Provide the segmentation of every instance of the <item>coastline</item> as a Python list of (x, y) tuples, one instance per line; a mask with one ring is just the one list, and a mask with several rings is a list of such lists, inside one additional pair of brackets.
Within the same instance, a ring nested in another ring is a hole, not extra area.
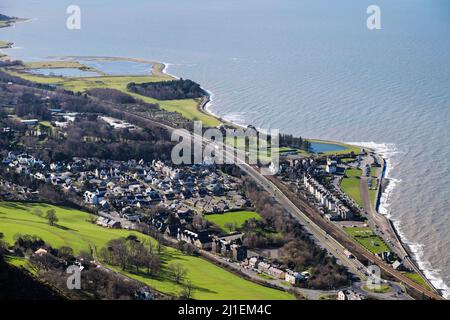
[[(414, 271), (418, 273), (433, 290), (446, 298), (450, 295), (450, 291), (440, 287), (445, 286), (443, 280), (433, 275), (433, 270), (424, 266), (430, 263), (419, 258), (421, 245), (409, 243), (405, 236), (401, 231), (400, 222), (393, 219), (390, 213), (390, 206), (389, 199), (397, 183), (402, 181), (389, 176), (392, 170), (391, 157), (396, 151), (395, 145), (391, 144), (380, 144), (372, 142), (345, 142), (316, 139), (307, 139), (310, 140), (319, 141), (329, 143), (335, 143), (341, 145), (348, 145), (368, 149), (374, 153), (383, 160), (382, 173), (380, 178), (380, 182), (384, 180), (388, 182), (384, 187), (380, 187), (377, 196), (376, 203), (380, 203), (376, 212), (384, 217), (387, 221), (393, 234), (406, 254), (406, 259), (412, 267)], [(246, 128), (248, 126), (224, 120), (223, 118), (210, 111), (212, 91), (204, 89), (208, 94), (205, 100), (199, 104), (199, 110), (223, 122), (226, 122), (238, 127)]]
[[(383, 155), (383, 151), (379, 149), (371, 147), (366, 148), (373, 151), (384, 159), (383, 175), (382, 179), (388, 179), (389, 183), (386, 187), (381, 189), (377, 196), (377, 204), (379, 201), (379, 213), (386, 217), (392, 226), (393, 229), (399, 238), (399, 242), (405, 247), (409, 249), (407, 251), (414, 263), (424, 275), (425, 279), (432, 283), (435, 289), (435, 282), (445, 284), (441, 279), (437, 278), (433, 275), (433, 271), (428, 268), (424, 267), (429, 262), (420, 260), (420, 256), (421, 244), (408, 243), (408, 241), (402, 233), (400, 222), (392, 219), (389, 210), (390, 205), (389, 198), (399, 180), (390, 178), (389, 174), (392, 169), (390, 163), (389, 157)], [(105, 59), (123, 60), (150, 63), (152, 63), (153, 71), (157, 68), (157, 72), (171, 79), (180, 79), (175, 75), (171, 74), (167, 71), (171, 64), (167, 63), (135, 58), (127, 58), (88, 56), (84, 56), (81, 58)], [(247, 126), (224, 119), (210, 110), (213, 102), (214, 94), (209, 90), (202, 88), (209, 94), (198, 103), (198, 109), (205, 114), (215, 118), (224, 124), (228, 124), (239, 127), (245, 128)], [(33, 19), (16, 19), (9, 24), (2, 27), (11, 27), (16, 23), (29, 21)], [(364, 143), (350, 143), (335, 141), (329, 141), (341, 144), (346, 144), (364, 147)], [(0, 53), (0, 59), (9, 59), (13, 57), (7, 55), (3, 56)], [(15, 43), (9, 42), (10, 46), (2, 49), (12, 48)], [(379, 145), (387, 146), (387, 144), (381, 144)], [(323, 142), (324, 140), (315, 139)], [(79, 58), (81, 57), (71, 57), (74, 58)], [(447, 290), (446, 294), (449, 294)]]
[(407, 259), (413, 268), (425, 281), (432, 289), (440, 294), (445, 298), (449, 298), (450, 292), (443, 280), (434, 274), (434, 271), (429, 264), (429, 262), (424, 260), (420, 257), (422, 245), (410, 242), (401, 229), (401, 222), (393, 218), (390, 209), (390, 198), (396, 187), (402, 181), (391, 177), (391, 173), (393, 168), (391, 160), (392, 156), (398, 152), (394, 144), (380, 144), (372, 142), (368, 143), (362, 142), (351, 142), (348, 144), (355, 144), (365, 146), (375, 152), (383, 161), (383, 168), (381, 178), (384, 184), (380, 189), (377, 195), (377, 199), (378, 207), (376, 212), (384, 217), (388, 222), (393, 233), (404, 250), (407, 254)]
[[(0, 29), (4, 28), (8, 28), (15, 27), (16, 24), (30, 22), (34, 19), (24, 18), (11, 17), (11, 20), (6, 21), (5, 24), (0, 26)], [(10, 41), (3, 41), (8, 45), (1, 47), (0, 45), (0, 61), (7, 60), (9, 60), (13, 58), (3, 51), (5, 49), (13, 49), (15, 43)], [(0, 42), (2, 42), (1, 39)]]

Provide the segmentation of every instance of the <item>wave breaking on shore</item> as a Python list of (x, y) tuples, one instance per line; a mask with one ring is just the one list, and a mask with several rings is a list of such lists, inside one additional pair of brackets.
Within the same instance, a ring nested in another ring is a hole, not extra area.
[(448, 287), (440, 276), (440, 270), (437, 270), (432, 267), (430, 262), (425, 260), (424, 255), (424, 245), (412, 242), (408, 240), (404, 232), (402, 232), (402, 224), (400, 220), (393, 218), (390, 208), (391, 206), (391, 197), (396, 187), (403, 181), (391, 176), (393, 168), (392, 157), (400, 152), (396, 148), (395, 144), (389, 143), (363, 142), (348, 142), (348, 144), (360, 145), (360, 146), (372, 149), (377, 153), (381, 155), (385, 161), (385, 171), (383, 174), (383, 179), (387, 179), (388, 183), (386, 187), (383, 191), (380, 200), (379, 213), (385, 216), (392, 221), (393, 225), (401, 240), (409, 249), (414, 260), (427, 279), (432, 283), (434, 287), (441, 291), (443, 296), (447, 299), (450, 299), (450, 288)]

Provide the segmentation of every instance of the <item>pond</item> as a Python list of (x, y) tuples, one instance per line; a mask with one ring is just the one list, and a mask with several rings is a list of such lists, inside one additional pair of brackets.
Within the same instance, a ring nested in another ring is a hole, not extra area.
[(97, 72), (85, 71), (75, 68), (39, 68), (37, 69), (31, 69), (26, 71), (29, 73), (39, 75), (62, 77), (96, 77), (100, 75)]
[(132, 61), (124, 60), (112, 60), (87, 59), (83, 60), (78, 60), (78, 62), (86, 66), (92, 67), (99, 71), (111, 76), (128, 75), (143, 75), (150, 76), (152, 73), (152, 64), (148, 63)]
[(340, 145), (331, 143), (315, 142), (311, 142), (310, 145), (310, 151), (314, 153), (337, 152), (349, 149), (347, 147)]

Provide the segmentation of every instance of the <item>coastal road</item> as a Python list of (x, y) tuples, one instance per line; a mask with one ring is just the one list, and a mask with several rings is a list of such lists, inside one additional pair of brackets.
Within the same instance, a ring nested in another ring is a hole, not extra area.
[[(308, 231), (332, 254), (336, 256), (342, 263), (348, 267), (350, 271), (364, 279), (366, 278), (364, 270), (361, 266), (360, 262), (355, 259), (351, 259), (346, 256), (344, 252), (346, 248), (332, 236), (327, 231), (332, 230), (334, 235), (339, 235), (341, 231), (332, 226), (325, 229), (318, 225), (285, 195), (275, 184), (253, 167), (241, 160), (246, 158), (238, 156), (235, 164), (250, 176), (273, 197), (289, 211), (305, 228)], [(345, 239), (343, 243), (352, 245), (350, 250), (354, 255), (358, 254), (366, 259), (371, 263), (379, 266), (381, 270), (426, 296), (433, 299), (443, 300), (441, 296), (424, 288), (380, 260), (357, 243), (345, 235), (341, 235), (340, 240)], [(121, 113), (125, 113), (135, 117), (137, 116), (147, 121), (154, 126), (165, 128), (168, 132), (172, 132), (177, 129), (156, 121), (141, 114), (136, 114), (122, 109), (118, 109), (114, 104), (109, 104), (112, 108)], [(198, 143), (205, 144), (203, 137), (188, 133), (179, 132), (181, 136), (186, 139), (192, 139)], [(235, 157), (234, 152), (225, 151), (227, 157)], [(216, 142), (216, 146), (227, 150), (222, 143)]]
[[(365, 164), (372, 165), (373, 163), (372, 156), (365, 156), (361, 162), (360, 168), (364, 171), (363, 172), (360, 178), (360, 192), (364, 205), (364, 209), (368, 215), (369, 221), (374, 231), (386, 241), (391, 249), (402, 259), (405, 266), (409, 267), (419, 274), (434, 292), (437, 292), (433, 285), (423, 274), (411, 258), (410, 254), (408, 253), (393, 227), (390, 220), (383, 215), (378, 213), (375, 208), (375, 204), (370, 200), (368, 184), (369, 179), (364, 173)], [(379, 188), (381, 187), (382, 179), (381, 172), (378, 177)], [(378, 163), (385, 163), (382, 158), (378, 157)]]
[(381, 233), (381, 237), (386, 241), (391, 248), (402, 260), (409, 255), (407, 253), (404, 249), (398, 242), (396, 237), (391, 228), (390, 223), (385, 217), (375, 212), (373, 204), (371, 202), (369, 194), (368, 183), (369, 178), (364, 175), (360, 177), (360, 194), (364, 205), (364, 209), (368, 216), (371, 225), (373, 229), (377, 233)]

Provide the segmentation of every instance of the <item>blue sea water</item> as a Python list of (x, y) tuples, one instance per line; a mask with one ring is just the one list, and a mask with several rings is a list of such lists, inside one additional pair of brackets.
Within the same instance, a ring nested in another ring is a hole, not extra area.
[[(16, 48), (6, 52), (19, 58), (36, 59), (52, 56), (76, 55), (121, 56), (168, 62), (170, 73), (197, 81), (213, 93), (213, 103), (208, 107), (211, 111), (229, 120), (265, 128), (276, 128), (306, 137), (359, 143), (376, 148), (388, 158), (389, 168), (387, 174), (392, 180), (387, 193), (382, 200), (382, 209), (392, 220), (422, 268), (437, 287), (448, 291), (450, 283), (450, 133), (450, 2), (446, 0), (358, 0), (336, 1), (314, 0), (130, 0), (76, 0), (82, 11), (82, 30), (70, 31), (65, 27), (67, 6), (74, 3), (67, 0), (1, 0), (0, 12), (34, 19), (7, 29), (0, 29), (0, 39), (15, 41)], [(382, 30), (370, 31), (366, 28), (366, 8), (375, 2), (381, 9)]]

